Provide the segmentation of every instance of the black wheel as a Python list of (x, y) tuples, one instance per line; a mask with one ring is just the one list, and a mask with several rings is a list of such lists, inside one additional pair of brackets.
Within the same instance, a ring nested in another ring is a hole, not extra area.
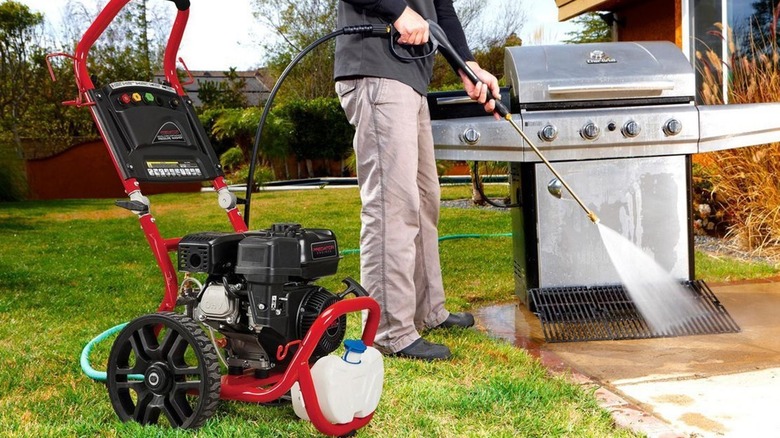
[(107, 382), (109, 395), (114, 409), (122, 421), (135, 421), (141, 424), (157, 424), (161, 416), (174, 428), (198, 428), (213, 415), (218, 406), (220, 389), (220, 376), (216, 350), (199, 325), (185, 315), (166, 312), (141, 316), (131, 322), (120, 332), (111, 349), (107, 370)]

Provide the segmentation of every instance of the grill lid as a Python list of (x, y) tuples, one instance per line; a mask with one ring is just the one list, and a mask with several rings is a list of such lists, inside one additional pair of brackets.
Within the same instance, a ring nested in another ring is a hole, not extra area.
[(612, 42), (545, 46), (523, 46), (506, 48), (505, 67), (514, 98), (521, 106), (540, 103), (545, 104), (561, 102), (627, 99), (680, 99), (692, 101), (695, 94), (695, 76), (692, 66), (680, 50), (670, 42)]

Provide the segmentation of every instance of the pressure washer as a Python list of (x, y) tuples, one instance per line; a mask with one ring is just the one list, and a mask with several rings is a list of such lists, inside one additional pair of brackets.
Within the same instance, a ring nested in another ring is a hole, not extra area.
[[(383, 379), (382, 357), (372, 346), (378, 325), (379, 306), (355, 280), (344, 278), (345, 290), (337, 294), (315, 284), (315, 280), (336, 274), (340, 258), (337, 236), (329, 229), (308, 229), (296, 223), (276, 223), (265, 229), (249, 231), (248, 214), (243, 219), (236, 206), (241, 202), (227, 187), (222, 168), (177, 73), (177, 53), (189, 16), (190, 0), (171, 0), (178, 9), (164, 53), (165, 84), (131, 80), (120, 81), (97, 87), (88, 70), (88, 56), (92, 46), (130, 0), (110, 0), (81, 38), (73, 55), (57, 53), (72, 59), (79, 96), (63, 104), (89, 109), (129, 199), (115, 202), (117, 206), (136, 214), (165, 282), (165, 291), (157, 313), (137, 317), (122, 327), (110, 351), (105, 378), (112, 407), (121, 420), (156, 425), (164, 420), (174, 428), (198, 428), (216, 411), (220, 399), (262, 403), (274, 402), (285, 396), (291, 397), (295, 412), (325, 434), (339, 436), (353, 433), (370, 422), (379, 401)], [(197, 232), (178, 238), (163, 238), (150, 211), (150, 200), (141, 192), (141, 184), (160, 182), (188, 182), (210, 181), (234, 231), (230, 232)], [(360, 340), (344, 340), (348, 313), (365, 311), (367, 316)], [(377, 34), (388, 30), (369, 25), (344, 28), (329, 37), (345, 33)], [(343, 342), (346, 349), (343, 357), (330, 356)], [(168, 254), (176, 252), (175, 263)]]

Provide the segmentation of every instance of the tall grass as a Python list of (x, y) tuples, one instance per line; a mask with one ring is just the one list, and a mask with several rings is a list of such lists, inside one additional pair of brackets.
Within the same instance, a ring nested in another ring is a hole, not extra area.
[[(762, 255), (780, 256), (780, 179), (780, 142), (769, 145), (725, 150), (709, 154), (709, 159), (704, 161), (712, 167), (714, 201), (726, 206), (725, 217), (729, 224), (727, 233), (746, 249)], [(780, 101), (780, 52), (776, 43), (775, 35), (745, 35), (737, 37), (739, 41), (747, 42), (747, 51), (737, 46), (735, 36), (729, 28), (725, 33), (722, 25), (717, 24), (718, 32), (729, 45), (730, 59), (722, 60), (716, 51), (710, 49), (696, 54), (698, 68), (704, 78), (700, 96), (706, 104), (722, 104), (723, 74), (725, 68), (728, 79), (728, 99), (730, 103), (756, 103)]]

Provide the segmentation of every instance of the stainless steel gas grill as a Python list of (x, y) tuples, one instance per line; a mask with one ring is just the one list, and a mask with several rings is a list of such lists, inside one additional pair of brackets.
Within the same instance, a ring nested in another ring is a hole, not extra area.
[(486, 116), (448, 118), (450, 114), (465, 114), (463, 106), (472, 105), (455, 96), (431, 94), (430, 99), (435, 120), (433, 126), (437, 158), (450, 160), (509, 161), (511, 202), (521, 205), (512, 211), (516, 290), (518, 297), (540, 316), (548, 341), (637, 338), (686, 334), (730, 332), (740, 330), (704, 283), (694, 279), (690, 171), (692, 154), (780, 140), (780, 120), (766, 121), (766, 112), (780, 110), (776, 104), (704, 106), (694, 104), (695, 80), (692, 65), (677, 47), (667, 42), (621, 43), (515, 47), (506, 50), (505, 65), (513, 118), (591, 210), (597, 213), (602, 222), (638, 245), (698, 297), (711, 319), (678, 333), (655, 333), (644, 323), (625, 294), (597, 230), (540, 159), (509, 124)]

